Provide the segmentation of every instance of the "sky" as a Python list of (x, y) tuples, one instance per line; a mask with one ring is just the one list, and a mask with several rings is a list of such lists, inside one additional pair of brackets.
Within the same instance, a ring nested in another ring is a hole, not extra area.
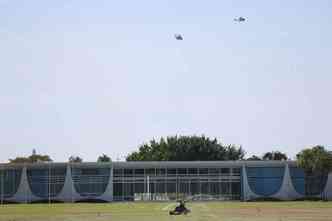
[[(95, 161), (99, 155), (105, 153), (115, 160), (123, 159), (129, 153), (136, 150), (139, 145), (155, 138), (177, 135), (205, 135), (226, 144), (242, 145), (248, 156), (274, 150), (285, 152), (291, 157), (304, 148), (319, 144), (332, 149), (331, 127), (332, 123), (332, 64), (331, 60), (332, 46), (332, 2), (328, 0), (279, 0), (272, 1), (250, 0), (219, 0), (197, 1), (188, 0), (92, 1), (83, 0), (27, 1), (0, 0), (0, 162), (7, 162), (9, 158), (30, 155), (33, 149), (42, 154), (49, 154), (54, 161), (66, 161), (72, 155), (78, 155), (86, 161)], [(184, 41), (176, 41), (173, 36), (177, 33), (183, 34)], [(239, 23), (232, 20), (240, 16), (246, 17), (246, 22)]]

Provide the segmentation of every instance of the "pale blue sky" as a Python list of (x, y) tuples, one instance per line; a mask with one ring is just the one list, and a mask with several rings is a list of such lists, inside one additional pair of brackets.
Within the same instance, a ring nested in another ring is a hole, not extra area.
[[(200, 134), (220, 138), (222, 142), (242, 145), (249, 155), (276, 149), (286, 152), (292, 156), (305, 147), (316, 144), (332, 147), (331, 129), (332, 125), (332, 61), (332, 0), (303, 0), (263, 1), (259, 0), (163, 1), (144, 0), (136, 1), (41, 1), (26, 1), (0, 0), (0, 151), (0, 162), (6, 162), (8, 158), (30, 154), (34, 147), (41, 154), (50, 154), (55, 161), (66, 161), (71, 154), (77, 154), (87, 161), (95, 161), (99, 154), (106, 153), (115, 159), (136, 149), (138, 145), (155, 137), (179, 134), (185, 135)], [(244, 23), (235, 23), (232, 18), (243, 16), (248, 20)], [(174, 33), (183, 33), (184, 41), (174, 41)]]

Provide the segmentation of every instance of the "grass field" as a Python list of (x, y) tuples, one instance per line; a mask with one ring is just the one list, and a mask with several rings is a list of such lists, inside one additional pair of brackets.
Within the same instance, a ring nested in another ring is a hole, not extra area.
[(187, 207), (193, 211), (189, 215), (173, 216), (168, 216), (168, 211), (174, 208), (175, 203), (166, 202), (164, 203), (153, 202), (145, 203), (125, 203), (91, 204), (84, 203), (76, 204), (26, 204), (6, 205), (0, 206), (0, 221), (54, 221), (107, 221), (115, 220), (132, 221), (153, 221), (176, 220), (186, 220), (190, 221), (203, 220), (248, 221), (291, 221), (296, 220), (315, 221), (332, 220), (332, 202), (247, 202), (202, 202), (188, 203)]

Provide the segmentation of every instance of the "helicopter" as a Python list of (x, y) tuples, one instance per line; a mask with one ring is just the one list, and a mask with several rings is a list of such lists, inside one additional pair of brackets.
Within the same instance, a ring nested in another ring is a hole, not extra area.
[(176, 40), (183, 40), (183, 39), (182, 35), (178, 34), (175, 34), (174, 36)]
[(237, 17), (239, 18), (234, 18), (234, 21), (239, 22), (243, 22), (247, 20), (243, 17)]

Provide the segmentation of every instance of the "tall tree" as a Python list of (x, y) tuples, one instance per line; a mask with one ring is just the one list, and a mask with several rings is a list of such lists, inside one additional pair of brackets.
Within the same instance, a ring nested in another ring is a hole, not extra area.
[(265, 160), (279, 160), (279, 161), (283, 160), (287, 160), (288, 158), (286, 154), (279, 151), (271, 151), (273, 152), (268, 152), (263, 155), (262, 159)]
[[(325, 175), (332, 171), (332, 154), (323, 147), (325, 146), (318, 145), (311, 148), (308, 148), (303, 150), (299, 153), (297, 155), (297, 163), (299, 167), (303, 168), (305, 172), (305, 176), (308, 177), (315, 175), (320, 179), (320, 189), (322, 189), (323, 183), (323, 179)], [(306, 191), (310, 196), (311, 194), (311, 190), (307, 184), (307, 181), (306, 184)], [(321, 197), (323, 198), (323, 194)]]
[(231, 160), (238, 160), (243, 159), (245, 153), (241, 146), (239, 147), (232, 145), (224, 145), (219, 143), (217, 139), (211, 139), (207, 137), (203, 136), (172, 136), (165, 139), (161, 138), (159, 141), (153, 140), (140, 146), (139, 147), (138, 151), (132, 153), (127, 156), (126, 160), (129, 161), (196, 161)]
[(332, 155), (329, 151), (325, 150), (324, 146), (318, 145), (311, 148), (308, 148), (303, 150), (299, 153), (297, 155), (297, 164), (306, 171), (310, 173), (312, 172), (319, 171), (323, 171), (327, 172), (331, 171), (332, 167)]
[(111, 162), (111, 158), (105, 154), (104, 154), (100, 156), (99, 156), (97, 160), (97, 162)]
[(83, 162), (83, 159), (78, 156), (73, 156), (73, 155), (69, 157), (68, 162), (71, 163), (79, 163)]

